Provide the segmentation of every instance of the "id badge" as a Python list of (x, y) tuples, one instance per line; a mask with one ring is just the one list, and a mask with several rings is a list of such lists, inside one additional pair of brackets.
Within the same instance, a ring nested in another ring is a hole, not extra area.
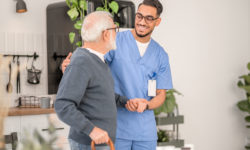
[(156, 96), (156, 80), (148, 80), (148, 96)]

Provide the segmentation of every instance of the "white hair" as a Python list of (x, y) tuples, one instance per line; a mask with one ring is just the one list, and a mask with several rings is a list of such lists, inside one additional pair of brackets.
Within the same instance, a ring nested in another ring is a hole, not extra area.
[(112, 21), (109, 20), (112, 20), (112, 16), (109, 12), (103, 11), (96, 11), (87, 15), (84, 19), (81, 31), (81, 36), (83, 41), (90, 42), (95, 42), (99, 41), (101, 35), (104, 30), (108, 28), (112, 27)]

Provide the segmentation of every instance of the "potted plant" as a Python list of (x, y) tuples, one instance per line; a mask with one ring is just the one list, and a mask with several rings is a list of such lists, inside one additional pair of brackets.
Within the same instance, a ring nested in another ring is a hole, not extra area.
[[(87, 5), (88, 1), (86, 0), (66, 0), (67, 6), (68, 4), (69, 9), (67, 12), (68, 15), (73, 22), (75, 22), (74, 27), (77, 31), (77, 33), (73, 32), (73, 31), (69, 33), (69, 39), (71, 44), (75, 44), (76, 46), (81, 47), (82, 46), (82, 42), (80, 36), (81, 33), (82, 23), (86, 14), (87, 10)], [(109, 0), (103, 0), (103, 7), (97, 7), (96, 10), (99, 11), (105, 11), (109, 12), (113, 15), (118, 13), (118, 11), (119, 7), (117, 2), (113, 0), (110, 2), (107, 1)], [(79, 37), (76, 37), (77, 34)]]
[[(250, 120), (250, 72), (248, 74), (240, 76), (239, 79), (238, 84), (237, 84), (239, 88), (244, 89), (246, 93), (246, 99), (242, 100), (237, 103), (238, 108), (242, 111), (247, 113), (247, 117), (246, 115), (245, 120), (248, 125), (247, 124), (246, 128), (250, 128), (250, 124), (249, 126)], [(246, 149), (250, 149), (250, 143), (248, 143), (245, 147)], [(250, 71), (250, 63), (250, 61), (247, 65), (248, 70)]]
[(158, 138), (157, 142), (168, 142), (169, 141), (169, 137), (167, 133), (166, 135), (166, 132), (163, 130), (159, 129), (159, 131), (157, 133)]
[(169, 89), (171, 90), (167, 90), (166, 93), (166, 97), (165, 101), (161, 106), (154, 110), (155, 115), (158, 115), (163, 112), (164, 113), (169, 114), (173, 114), (175, 108), (178, 109), (178, 104), (176, 102), (175, 94), (179, 95), (183, 95), (181, 93), (174, 89)]
[[(179, 133), (179, 129), (178, 125), (182, 123), (184, 123), (184, 116), (180, 115), (179, 116), (178, 105), (176, 101), (175, 95), (182, 95), (181, 93), (174, 89), (172, 89), (166, 91), (166, 98), (163, 104), (158, 108), (154, 110), (156, 117), (155, 117), (157, 125), (171, 125), (173, 126), (173, 130), (166, 131), (164, 130), (158, 129), (157, 136), (158, 134), (158, 146), (173, 146), (180, 147), (184, 146), (184, 140), (179, 139), (178, 135)], [(173, 112), (176, 110), (176, 113)], [(175, 134), (175, 138), (174, 136)]]

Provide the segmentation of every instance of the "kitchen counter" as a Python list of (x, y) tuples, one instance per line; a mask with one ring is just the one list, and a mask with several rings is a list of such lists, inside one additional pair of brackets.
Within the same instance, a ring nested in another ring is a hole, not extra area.
[(50, 108), (46, 109), (42, 108), (21, 108), (13, 107), (9, 109), (8, 116), (18, 116), (33, 115), (48, 114), (55, 113), (54, 108)]

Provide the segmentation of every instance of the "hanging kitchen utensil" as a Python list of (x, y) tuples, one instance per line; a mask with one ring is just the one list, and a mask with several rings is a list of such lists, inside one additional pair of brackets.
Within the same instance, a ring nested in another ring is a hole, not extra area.
[(28, 83), (33, 84), (39, 84), (40, 82), (41, 70), (35, 68), (34, 65), (34, 60), (35, 60), (33, 57), (32, 64), (32, 65), (30, 69), (27, 68), (27, 65), (26, 67), (28, 74), (28, 80), (27, 78)]
[(8, 93), (12, 93), (13, 88), (11, 82), (11, 67), (12, 69), (11, 65), (11, 61), (9, 64), (9, 80), (7, 84), (6, 89)]
[(20, 79), (20, 64), (19, 57), (17, 57), (17, 76), (16, 85), (16, 89), (17, 93), (20, 93), (21, 92)]

